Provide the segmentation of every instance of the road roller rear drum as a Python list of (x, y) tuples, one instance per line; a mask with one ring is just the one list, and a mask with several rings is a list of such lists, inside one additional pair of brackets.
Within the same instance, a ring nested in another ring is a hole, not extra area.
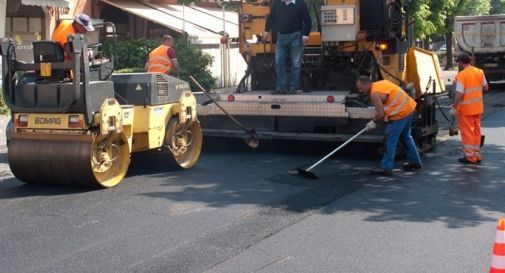
[(202, 130), (198, 121), (183, 124), (179, 123), (179, 119), (173, 116), (169, 121), (167, 125), (164, 142), (165, 149), (162, 150), (167, 153), (173, 163), (178, 167), (184, 169), (189, 169), (195, 165), (199, 158), (202, 145)]

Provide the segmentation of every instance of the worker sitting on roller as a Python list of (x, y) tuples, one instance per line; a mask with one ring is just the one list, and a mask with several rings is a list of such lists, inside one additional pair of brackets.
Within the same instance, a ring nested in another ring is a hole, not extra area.
[(85, 34), (94, 30), (91, 20), (89, 16), (85, 14), (80, 14), (73, 19), (75, 20), (65, 20), (61, 21), (54, 31), (51, 39), (58, 43), (62, 47), (65, 56), (65, 60), (72, 60), (72, 55), (70, 47), (68, 43), (68, 36), (76, 34)]
[(162, 38), (161, 45), (156, 48), (149, 53), (148, 60), (145, 65), (146, 72), (157, 72), (167, 74), (178, 74), (179, 70), (179, 65), (177, 60), (176, 53), (173, 47), (173, 37), (169, 35), (164, 35)]
[(417, 103), (404, 91), (398, 86), (387, 80), (378, 81), (372, 83), (369, 77), (365, 76), (360, 76), (357, 81), (356, 86), (359, 92), (369, 96), (375, 108), (373, 120), (369, 122), (366, 126), (368, 130), (374, 129), (378, 123), (383, 121), (387, 122), (385, 134), (387, 138), (386, 149), (380, 164), (380, 168), (373, 168), (369, 173), (386, 176), (392, 176), (397, 144), (400, 136), (404, 145), (408, 162), (403, 164), (403, 169), (407, 171), (413, 171), (422, 167), (421, 160), (416, 148), (414, 140), (411, 134), (411, 125), (414, 111)]

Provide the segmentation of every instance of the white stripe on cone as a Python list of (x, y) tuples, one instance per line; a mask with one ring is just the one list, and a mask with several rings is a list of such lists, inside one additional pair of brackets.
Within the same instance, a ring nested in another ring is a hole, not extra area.
[(501, 256), (493, 255), (492, 257), (491, 266), (492, 268), (497, 269), (505, 269), (505, 256)]
[(495, 239), (495, 243), (505, 244), (505, 232), (501, 231), (503, 232), (497, 232), (496, 235)]

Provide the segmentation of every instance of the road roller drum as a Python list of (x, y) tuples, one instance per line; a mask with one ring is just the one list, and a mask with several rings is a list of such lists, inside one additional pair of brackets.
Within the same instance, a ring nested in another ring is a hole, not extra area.
[(129, 149), (124, 135), (116, 135), (112, 137), (110, 145), (106, 146), (103, 139), (91, 135), (77, 136), (61, 136), (42, 134), (23, 135), (14, 133), (9, 144), (8, 158), (10, 167), (15, 177), (29, 184), (50, 184), (77, 185), (97, 187), (111, 187), (119, 184), (127, 172), (129, 163)]

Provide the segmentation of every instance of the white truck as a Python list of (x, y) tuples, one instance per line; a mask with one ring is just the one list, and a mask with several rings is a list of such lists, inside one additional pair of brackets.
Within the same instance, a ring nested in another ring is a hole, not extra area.
[(465, 16), (456, 16), (454, 29), (457, 43), (461, 51), (468, 53), (474, 57), (475, 65), (484, 70), (488, 81), (497, 82), (505, 82), (505, 14), (499, 15)]

